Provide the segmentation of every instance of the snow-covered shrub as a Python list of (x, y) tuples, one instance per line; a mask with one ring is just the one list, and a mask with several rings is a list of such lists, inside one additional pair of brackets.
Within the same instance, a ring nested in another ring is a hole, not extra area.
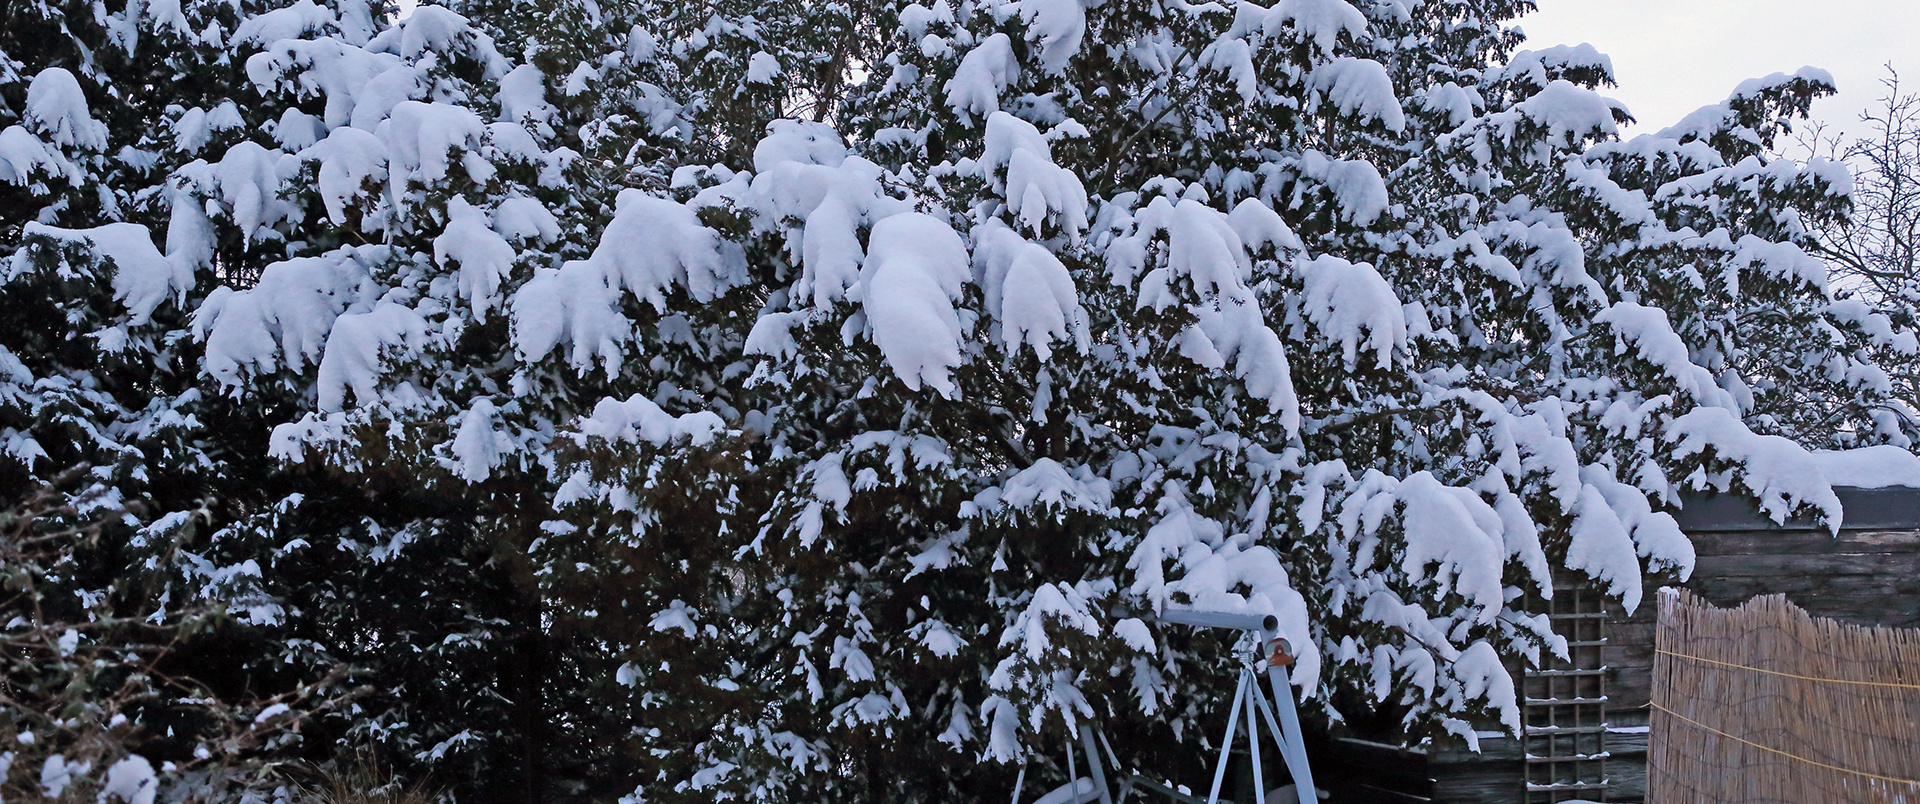
[(1625, 110), (1602, 94), (1612, 66), (1589, 47), (1519, 51), (1511, 2), (1084, 3), (1068, 0), (449, 3), (393, 20), (359, 0), (241, 3), (210, 0), (102, 10), (76, 29), (110, 45), (60, 39), (51, 5), (5, 11), (90, 62), (0, 57), (0, 314), (32, 324), (0, 331), (0, 483), (13, 490), (82, 462), (100, 466), (92, 483), (168, 517), (206, 508), (205, 535), (162, 571), (235, 614), (185, 667), (330, 698), (364, 686), (354, 708), (311, 715), (314, 742), (274, 750), (309, 759), (335, 742), (372, 746), (402, 774), (437, 773), (461, 800), (532, 789), (585, 798), (967, 800), (1002, 794), (1022, 761), (1050, 774), (1066, 730), (1089, 717), (1106, 724), (1121, 754), (1192, 765), (1230, 667), (1216, 638), (1153, 625), (1169, 604), (1272, 613), (1301, 655), (1294, 677), (1311, 720), (1358, 718), (1415, 743), (1517, 723), (1511, 673), (1562, 647), (1543, 618), (1515, 607), (1563, 575), (1637, 604), (1649, 573), (1685, 576), (1693, 558), (1671, 515), (1688, 489), (1745, 494), (1775, 515), (1839, 516), (1811, 449), (1912, 442), (1911, 406), (1875, 359), (1914, 333), (1834, 296), (1808, 234), (1845, 207), (1846, 180), (1831, 166), (1769, 159), (1770, 142), (1830, 84), (1817, 71), (1760, 79), (1661, 133), (1620, 140)]

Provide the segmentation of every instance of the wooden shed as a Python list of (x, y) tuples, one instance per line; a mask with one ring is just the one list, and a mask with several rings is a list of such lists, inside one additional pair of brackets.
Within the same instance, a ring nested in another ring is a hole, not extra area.
[[(1587, 589), (1558, 589), (1553, 601), (1539, 604), (1569, 641), (1573, 660), (1519, 677), (1524, 697), (1525, 736), (1518, 739), (1487, 733), (1477, 754), (1461, 748), (1408, 749), (1349, 736), (1332, 736), (1321, 760), (1334, 804), (1512, 804), (1568, 801), (1643, 802), (1655, 629), (1654, 579), (1648, 579), (1646, 601), (1630, 615)], [(1676, 517), (1699, 556), (1685, 587), (1718, 606), (1732, 606), (1759, 595), (1781, 594), (1812, 615), (1863, 625), (1920, 628), (1920, 488), (1835, 488), (1845, 513), (1838, 536), (1809, 520), (1774, 523), (1741, 497), (1723, 496), (1690, 499)]]

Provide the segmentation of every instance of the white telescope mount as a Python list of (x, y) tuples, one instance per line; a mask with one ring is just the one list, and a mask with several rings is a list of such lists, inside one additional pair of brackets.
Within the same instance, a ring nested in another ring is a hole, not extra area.
[[(1261, 751), (1262, 724), (1277, 747), (1292, 778), (1297, 802), (1276, 802), (1272, 804), (1319, 804), (1307, 758), (1288, 672), (1294, 658), (1290, 644), (1278, 636), (1278, 619), (1270, 615), (1242, 614), (1170, 607), (1158, 617), (1162, 622), (1240, 632), (1232, 652), (1241, 669), (1208, 795), (1204, 800), (1139, 774), (1121, 772), (1117, 757), (1102, 735), (1097, 738), (1112, 765), (1120, 788), (1118, 798), (1113, 795), (1096, 743), (1096, 733), (1089, 723), (1081, 721), (1078, 735), (1091, 778), (1079, 778), (1072, 746), (1068, 749), (1069, 784), (1038, 799), (1034, 804), (1076, 804), (1097, 800), (1102, 804), (1123, 804), (1134, 790), (1156, 793), (1184, 804), (1218, 804), (1234, 742), (1240, 734), (1240, 721), (1244, 713), (1254, 787), (1254, 804), (1268, 804)], [(1272, 702), (1258, 680), (1263, 670), (1272, 688)], [(1021, 768), (1012, 804), (1017, 804), (1026, 772)]]

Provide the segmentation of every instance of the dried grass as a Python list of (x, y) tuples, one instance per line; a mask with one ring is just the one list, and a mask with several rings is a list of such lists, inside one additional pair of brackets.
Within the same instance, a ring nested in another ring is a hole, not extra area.
[(1683, 591), (1661, 594), (1654, 673), (1648, 800), (1668, 804), (1703, 802), (1789, 802), (1796, 804), (1920, 802), (1920, 630), (1861, 627), (1810, 616), (1780, 595), (1756, 598), (1735, 609), (1717, 609)]
[(371, 756), (363, 753), (335, 761), (330, 767), (311, 769), (313, 781), (303, 786), (303, 799), (306, 804), (433, 804), (439, 800), (439, 794), (422, 780), (408, 783), (400, 779)]

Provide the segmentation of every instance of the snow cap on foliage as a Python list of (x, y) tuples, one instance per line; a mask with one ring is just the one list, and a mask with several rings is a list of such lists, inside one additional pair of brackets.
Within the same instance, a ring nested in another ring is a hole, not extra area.
[(653, 197), (637, 189), (626, 189), (617, 196), (615, 217), (606, 227), (589, 263), (606, 275), (610, 286), (623, 287), (663, 312), (667, 307), (666, 292), (675, 285), (687, 291), (696, 302), (709, 302), (743, 279), (736, 255), (724, 247), (717, 232), (702, 225), (693, 209), (676, 202)]
[(381, 379), (388, 361), (418, 353), (427, 335), (427, 322), (413, 309), (393, 301), (380, 301), (366, 312), (348, 312), (335, 319), (326, 341), (315, 379), (316, 407), (322, 413), (338, 412), (345, 407), (348, 390), (360, 407), (370, 407), (383, 400), (409, 404), (410, 399), (383, 398), (380, 392)]
[(448, 222), (442, 233), (433, 242), (434, 262), (445, 267), (450, 260), (459, 266), (459, 293), (472, 304), (477, 317), (484, 319), (488, 310), (497, 303), (497, 295), (502, 282), (509, 272), (516, 257), (514, 248), (489, 226), (486, 214), (461, 197), (456, 196), (448, 203)]
[(1297, 163), (1301, 174), (1325, 187), (1331, 192), (1343, 218), (1357, 225), (1365, 226), (1374, 223), (1388, 207), (1389, 197), (1385, 183), (1378, 170), (1372, 163), (1362, 160), (1331, 159), (1317, 151), (1307, 151)]
[(43, 172), (54, 177), (71, 176), (74, 181), (79, 181), (79, 172), (67, 159), (22, 126), (14, 125), (0, 131), (0, 182), (17, 185), (25, 185), (32, 181), (35, 173)]
[(145, 226), (132, 223), (115, 223), (86, 230), (74, 230), (29, 223), (23, 229), (23, 235), (45, 237), (86, 246), (101, 260), (111, 262), (115, 267), (112, 280), (114, 297), (125, 305), (131, 325), (145, 324), (158, 306), (169, 298), (183, 299), (193, 285), (193, 266), (170, 260), (155, 247), (150, 231)]
[(1806, 449), (1785, 437), (1756, 434), (1732, 412), (1718, 407), (1699, 407), (1668, 422), (1664, 436), (1681, 459), (1711, 451), (1719, 460), (1737, 468), (1737, 476), (1756, 499), (1761, 512), (1778, 522), (1785, 522), (1797, 507), (1808, 506), (1819, 512), (1823, 521), (1836, 533), (1842, 525), (1843, 513), (1839, 500), (1814, 457)]
[(504, 462), (504, 457), (515, 449), (510, 439), (496, 429), (498, 410), (490, 399), (475, 399), (470, 409), (460, 415), (455, 437), (449, 445), (453, 460), (443, 462), (458, 477), (471, 483), (476, 483), (486, 479)]
[(719, 416), (709, 411), (699, 411), (676, 416), (669, 414), (647, 397), (637, 394), (625, 400), (603, 399), (594, 407), (592, 414), (581, 419), (577, 425), (581, 434), (619, 441), (641, 440), (656, 445), (663, 445), (684, 437), (695, 445), (706, 445), (726, 429), (726, 424)]
[(298, 39), (310, 32), (318, 32), (335, 21), (334, 14), (326, 7), (309, 0), (298, 0), (293, 3), (244, 19), (231, 35), (233, 43), (265, 46), (281, 40)]
[(1664, 310), (1620, 301), (1594, 318), (1594, 323), (1609, 325), (1617, 338), (1616, 353), (1624, 353), (1631, 349), (1641, 359), (1657, 367), (1677, 389), (1703, 404), (1738, 412), (1740, 408), (1732, 397), (1715, 382), (1712, 373), (1691, 361), (1686, 344), (1672, 328)]
[(1043, 71), (1053, 73), (1064, 71), (1070, 60), (1079, 50), (1086, 28), (1085, 12), (1081, 0), (1018, 0), (1019, 13), (1028, 25), (1027, 38), (1039, 45), (1039, 62)]
[(333, 130), (323, 139), (298, 153), (297, 157), (302, 160), (319, 162), (316, 187), (330, 219), (337, 225), (348, 224), (347, 204), (366, 195), (365, 185), (370, 181), (379, 182), (387, 178), (387, 148), (380, 138), (371, 132), (351, 127), (341, 127)]
[(910, 388), (918, 391), (923, 383), (950, 398), (959, 396), (949, 372), (961, 363), (961, 342), (966, 329), (952, 303), (961, 297), (963, 286), (970, 278), (970, 259), (962, 239), (945, 222), (924, 213), (902, 213), (876, 222), (870, 235), (868, 258), (859, 280), (861, 300), (874, 341), (897, 376)]
[(977, 117), (983, 117), (1000, 109), (1000, 95), (1019, 75), (1020, 70), (1009, 37), (1003, 33), (996, 33), (984, 39), (964, 56), (953, 77), (945, 85), (948, 107), (964, 121), (970, 122)]
[(107, 126), (91, 116), (86, 98), (77, 79), (69, 70), (50, 66), (37, 74), (29, 84), (23, 118), (26, 123), (56, 144), (98, 152), (107, 150)]
[(1012, 352), (1030, 344), (1042, 363), (1050, 359), (1054, 340), (1073, 341), (1083, 353), (1090, 348), (1087, 315), (1079, 301), (1077, 289), (1068, 270), (1048, 248), (1027, 241), (996, 219), (975, 229), (974, 276), (986, 295), (986, 308), (1000, 328), (1001, 339)]
[(605, 371), (612, 374), (623, 353), (623, 344), (632, 338), (632, 324), (618, 309), (618, 290), (609, 284), (609, 277), (599, 266), (587, 261), (567, 261), (559, 269), (541, 268), (516, 292), (511, 303), (513, 341), (517, 357), (524, 362), (540, 361), (557, 346), (568, 345), (568, 363), (581, 375), (591, 369), (597, 357)]
[(1707, 139), (1738, 124), (1740, 115), (1737, 107), (1741, 101), (1759, 96), (1767, 92), (1799, 84), (1830, 90), (1836, 85), (1830, 71), (1806, 65), (1790, 75), (1780, 71), (1761, 78), (1752, 78), (1742, 81), (1725, 101), (1703, 106), (1688, 114), (1675, 124), (1659, 131), (1656, 136), (1683, 142)]
[(1265, 17), (1264, 32), (1268, 37), (1278, 37), (1290, 33), (1301, 40), (1311, 42), (1321, 55), (1331, 54), (1338, 42), (1339, 35), (1343, 32), (1356, 39), (1367, 33), (1367, 17), (1345, 0), (1278, 0)]
[(1050, 218), (1059, 229), (1077, 237), (1087, 226), (1086, 212), (1088, 203), (1084, 188), (1072, 172), (1053, 163), (1049, 144), (1034, 125), (1009, 114), (997, 111), (988, 116), (982, 162), (990, 171), (994, 186), (1005, 193), (1008, 211), (1023, 226), (1035, 234), (1039, 233), (1042, 222)]
[(1527, 99), (1515, 105), (1513, 109), (1548, 130), (1550, 141), (1568, 148), (1576, 147), (1579, 142), (1590, 137), (1612, 137), (1618, 134), (1615, 112), (1625, 108), (1617, 102), (1603, 97), (1597, 93), (1566, 80), (1555, 80)]
[(1378, 121), (1389, 130), (1400, 131), (1406, 126), (1404, 112), (1393, 90), (1392, 82), (1383, 65), (1373, 60), (1342, 57), (1315, 68), (1312, 78), (1317, 100), (1323, 99), (1342, 117), (1356, 117)]
[(849, 155), (836, 129), (823, 123), (793, 119), (778, 119), (769, 124), (767, 135), (756, 144), (753, 151), (753, 164), (756, 172), (767, 172), (784, 161), (838, 168)]
[(1342, 356), (1350, 371), (1356, 364), (1357, 356), (1362, 346), (1373, 353), (1374, 363), (1383, 368), (1391, 367), (1394, 349), (1407, 346), (1407, 334), (1403, 308), (1392, 287), (1370, 264), (1350, 262), (1330, 255), (1323, 255), (1298, 266), (1304, 284), (1302, 311), (1328, 341), (1340, 344)]
[(384, 255), (382, 246), (339, 250), (319, 257), (301, 257), (267, 265), (253, 287), (237, 291), (221, 286), (203, 301), (193, 320), (194, 333), (205, 341), (204, 371), (222, 384), (235, 388), (242, 384), (244, 371), (272, 372), (284, 368), (299, 370), (320, 360), (331, 326), (369, 278), (362, 260), (373, 261)]

